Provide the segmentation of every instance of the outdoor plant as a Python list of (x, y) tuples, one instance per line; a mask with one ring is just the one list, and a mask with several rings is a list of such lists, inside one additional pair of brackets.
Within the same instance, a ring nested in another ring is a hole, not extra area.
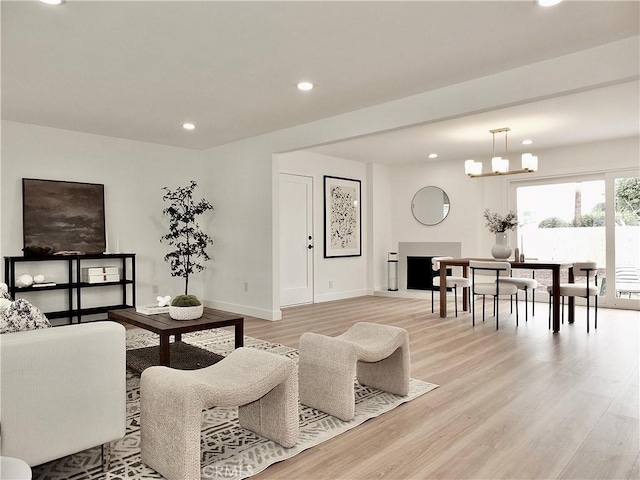
[(185, 280), (184, 296), (188, 296), (189, 276), (194, 273), (202, 271), (205, 267), (198, 261), (206, 261), (211, 259), (206, 250), (208, 246), (213, 245), (213, 239), (202, 231), (197, 221), (199, 216), (214, 208), (207, 200), (203, 199), (197, 202), (192, 197), (197, 184), (193, 179), (190, 184), (172, 191), (167, 187), (163, 187), (164, 192), (163, 201), (169, 202), (169, 206), (163, 209), (163, 214), (169, 218), (169, 232), (162, 236), (160, 240), (175, 248), (164, 256), (164, 260), (169, 262), (172, 276), (181, 277)]
[(488, 208), (484, 212), (484, 217), (486, 220), (486, 225), (490, 232), (495, 233), (505, 232), (507, 230), (511, 230), (515, 228), (518, 224), (517, 213), (513, 211), (509, 211), (507, 215), (504, 217), (498, 214), (490, 212)]

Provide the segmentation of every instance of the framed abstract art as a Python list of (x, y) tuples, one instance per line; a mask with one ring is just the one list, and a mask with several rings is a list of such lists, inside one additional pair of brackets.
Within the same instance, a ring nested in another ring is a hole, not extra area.
[(361, 181), (331, 176), (324, 176), (324, 258), (361, 256)]
[(22, 186), (23, 200), (23, 235), (24, 247), (37, 248), (45, 247), (53, 252), (66, 251), (75, 251), (85, 253), (103, 253), (106, 249), (105, 208), (104, 199), (104, 185), (78, 182), (23, 178)]

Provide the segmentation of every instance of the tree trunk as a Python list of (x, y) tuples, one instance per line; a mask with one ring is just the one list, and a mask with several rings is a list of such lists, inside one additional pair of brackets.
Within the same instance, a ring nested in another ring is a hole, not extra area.
[(581, 191), (579, 186), (577, 186), (575, 192), (574, 215), (574, 227), (582, 227), (582, 214), (581, 195)]

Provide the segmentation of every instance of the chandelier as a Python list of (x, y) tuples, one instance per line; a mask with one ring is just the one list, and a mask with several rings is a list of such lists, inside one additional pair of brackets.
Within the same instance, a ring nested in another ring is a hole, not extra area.
[[(518, 170), (509, 170), (508, 149), (508, 133), (511, 128), (505, 127), (488, 131), (492, 134), (493, 152), (491, 163), (491, 172), (486, 173), (482, 173), (483, 167), (482, 162), (471, 160), (465, 160), (465, 174), (472, 178), (491, 176), (506, 175), (525, 173), (531, 173), (537, 171), (538, 163), (538, 157), (528, 153), (522, 154), (521, 161), (522, 168)], [(504, 157), (500, 156), (496, 156), (496, 134), (504, 133), (505, 142), (504, 153)]]

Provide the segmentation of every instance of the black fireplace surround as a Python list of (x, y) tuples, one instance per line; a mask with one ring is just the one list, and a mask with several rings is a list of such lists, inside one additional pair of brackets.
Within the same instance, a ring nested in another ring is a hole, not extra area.
[[(439, 275), (439, 271), (434, 271), (432, 268), (432, 259), (441, 255), (434, 255), (432, 256), (407, 256), (407, 289), (426, 290), (432, 290), (439, 291), (439, 288), (433, 285), (433, 277)], [(447, 269), (447, 275), (451, 275), (452, 273), (451, 269)]]

